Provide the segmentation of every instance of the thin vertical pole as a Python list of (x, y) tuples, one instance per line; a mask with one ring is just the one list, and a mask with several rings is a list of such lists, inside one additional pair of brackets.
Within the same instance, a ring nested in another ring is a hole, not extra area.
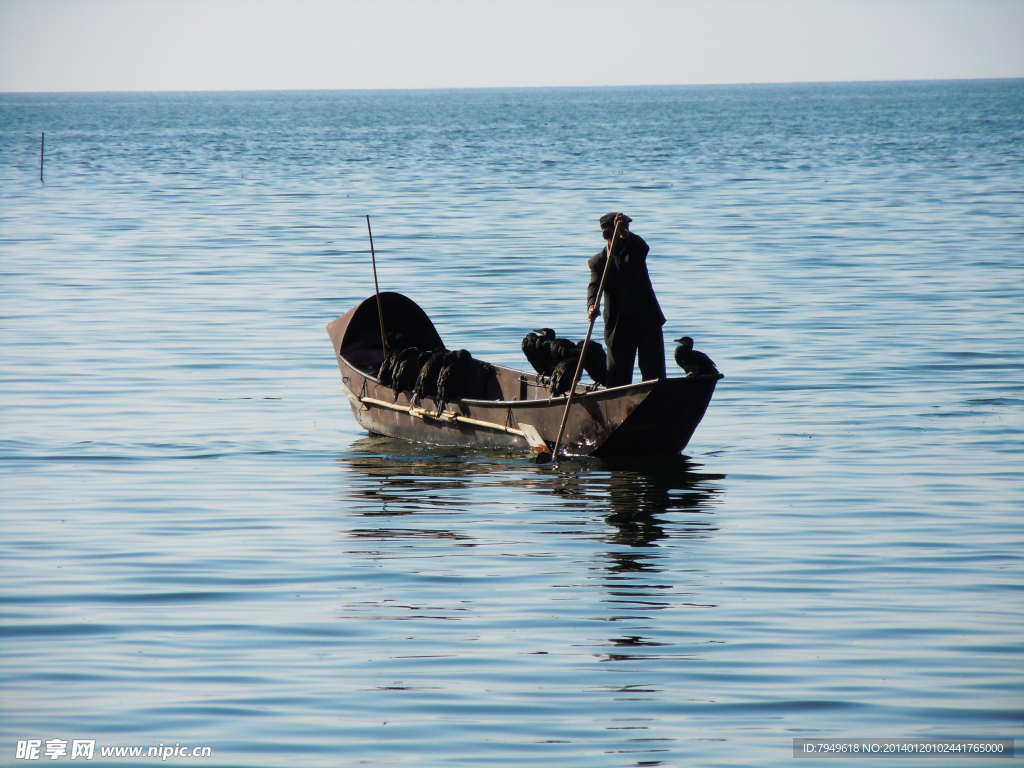
[(552, 459), (557, 463), (559, 450), (566, 426), (570, 408), (575, 392), (576, 386), (580, 379), (587, 350), (597, 316), (597, 310), (600, 306), (601, 298), (612, 257), (612, 249), (618, 238), (620, 222), (616, 221), (613, 235), (607, 246), (605, 264), (595, 301), (595, 311), (594, 318), (590, 320), (588, 330), (583, 344), (571, 387), (568, 392), (566, 404), (552, 453)]
[(375, 261), (375, 255), (370, 224), (370, 220), (367, 213), (366, 217), (371, 253), (375, 290), (379, 316), (379, 321), (382, 344), (382, 350), (386, 356), (387, 350), (382, 305), (379, 289)]
[(40, 181), (44, 182), (43, 172), (44, 166), (44, 152), (45, 134), (43, 131), (41, 134), (40, 159)]

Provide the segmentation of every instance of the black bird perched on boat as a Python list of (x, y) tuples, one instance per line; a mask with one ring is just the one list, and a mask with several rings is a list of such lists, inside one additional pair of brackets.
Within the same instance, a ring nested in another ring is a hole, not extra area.
[(460, 399), (464, 382), (470, 369), (471, 354), (465, 348), (457, 351), (450, 351), (445, 353), (438, 375), (437, 386), (437, 413), (439, 416), (449, 401)]
[(393, 387), (394, 380), (395, 366), (399, 357), (406, 347), (403, 345), (392, 350), (390, 349), (381, 365), (380, 371), (378, 375), (378, 382), (390, 388)]
[(564, 360), (574, 356), (578, 355), (577, 345), (567, 339), (561, 338), (554, 338), (546, 344), (550, 358), (552, 369), (552, 375), (555, 367)]
[(420, 367), (418, 362), (422, 352), (416, 347), (408, 347), (396, 355), (392, 369), (392, 380), (391, 387), (394, 391), (393, 403), (397, 401), (400, 392), (413, 389)]
[(693, 339), (687, 336), (674, 340), (679, 345), (674, 352), (674, 358), (677, 364), (689, 375), (697, 376), (720, 373), (710, 358), (705, 354), (693, 349)]
[[(584, 369), (594, 382), (603, 385), (606, 383), (607, 375), (607, 360), (605, 351), (601, 344), (591, 339), (587, 345), (583, 361), (584, 365)], [(582, 340), (576, 346), (578, 355), (583, 346)]]
[(473, 359), (467, 350), (462, 349), (455, 352), (446, 352), (443, 358), (437, 381), (437, 415), (441, 413), (449, 402), (470, 398), (483, 399), (487, 397), (488, 384), (492, 376), (497, 373), (497, 368), (489, 363)]
[[(550, 388), (551, 396), (559, 396), (567, 393), (571, 387), (583, 348), (583, 340), (573, 347), (572, 353), (563, 358), (554, 368), (551, 375)], [(594, 381), (599, 384), (604, 384), (607, 374), (607, 366), (605, 353), (603, 347), (592, 339), (587, 345), (583, 361), (583, 368)]]
[(379, 383), (384, 386), (391, 387), (395, 358), (406, 346), (404, 337), (401, 333), (395, 332), (391, 332), (386, 335), (387, 351), (381, 364), (377, 376)]
[(387, 352), (380, 366), (377, 378), (379, 383), (384, 386), (390, 387), (392, 382), (392, 367), (397, 350)]
[(498, 370), (494, 365), (473, 358), (470, 362), (469, 371), (464, 382), (461, 398), (488, 399), (488, 392), (490, 379), (497, 374)]
[(539, 334), (550, 333), (550, 340), (555, 339), (555, 332), (550, 329), (536, 329), (535, 331), (527, 334), (522, 341), (521, 348), (528, 361), (539, 375), (547, 376), (551, 374), (550, 356), (545, 348), (541, 346), (544, 341), (549, 340), (544, 336)]
[[(535, 330), (539, 337), (529, 333), (523, 343), (523, 350), (528, 359), (541, 376), (550, 376), (556, 365), (566, 357), (574, 354), (575, 348), (572, 342), (566, 339), (556, 338), (556, 332), (550, 328), (541, 328)], [(535, 360), (531, 358), (527, 351), (527, 346), (533, 346)], [(526, 342), (533, 336), (537, 341)]]
[(413, 391), (413, 403), (418, 406), (423, 397), (436, 398), (438, 377), (447, 350), (441, 349), (439, 350), (432, 350), (428, 359), (421, 367)]
[(563, 358), (554, 368), (551, 375), (550, 386), (550, 391), (553, 396), (560, 396), (566, 394), (569, 390), (572, 384), (579, 361), (579, 353), (575, 352), (571, 356)]

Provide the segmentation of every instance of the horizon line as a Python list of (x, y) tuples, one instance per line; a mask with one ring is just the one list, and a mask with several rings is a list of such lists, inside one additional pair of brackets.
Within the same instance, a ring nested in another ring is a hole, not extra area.
[(822, 85), (889, 84), (975, 82), (991, 82), (1024, 80), (1024, 76), (984, 77), (903, 79), (764, 81), (655, 84), (604, 85), (496, 86), (451, 86), (360, 88), (291, 88), (263, 89), (257, 88), (185, 90), (179, 89), (76, 90), (72, 91), (56, 90), (33, 91), (29, 90), (0, 91), (0, 96), (19, 95), (131, 94), (238, 93), (303, 93), (376, 92), (522, 90), (585, 90), (638, 88), (727, 87)]

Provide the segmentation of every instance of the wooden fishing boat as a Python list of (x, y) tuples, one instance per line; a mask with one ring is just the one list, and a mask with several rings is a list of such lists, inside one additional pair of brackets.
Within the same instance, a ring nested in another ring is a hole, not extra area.
[[(436, 403), (426, 397), (418, 407), (411, 402), (412, 392), (396, 392), (378, 382), (375, 373), (383, 359), (378, 308), (375, 297), (371, 297), (327, 325), (342, 377), (342, 386), (358, 423), (369, 432), (428, 444), (550, 451), (555, 442), (568, 396), (552, 397), (536, 374), (497, 365), (484, 383), (486, 397), (452, 402), (438, 415)], [(653, 380), (613, 388), (579, 383), (573, 396), (562, 444), (565, 453), (573, 455), (668, 454), (681, 452), (702, 419), (721, 374)], [(387, 332), (401, 331), (410, 344), (423, 349), (445, 347), (429, 316), (414, 302), (401, 294), (387, 292), (379, 294)]]

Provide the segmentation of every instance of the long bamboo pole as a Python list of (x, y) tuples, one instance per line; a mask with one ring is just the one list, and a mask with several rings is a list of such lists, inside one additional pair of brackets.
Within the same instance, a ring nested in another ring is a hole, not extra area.
[(607, 275), (612, 258), (612, 249), (618, 237), (621, 220), (616, 220), (613, 235), (606, 248), (606, 260), (596, 299), (594, 316), (590, 320), (587, 333), (581, 350), (580, 357), (568, 395), (566, 405), (551, 457), (556, 460), (567, 422), (570, 407), (582, 372), (584, 359), (596, 320)]
[(382, 344), (382, 351), (386, 357), (387, 351), (385, 330), (381, 300), (378, 283), (375, 261), (375, 255), (369, 216), (367, 213), (366, 217), (371, 253), (376, 298), (379, 316), (379, 322)]
[(369, 397), (359, 397), (359, 402), (364, 404), (368, 403), (375, 406), (395, 411), (404, 412), (422, 419), (432, 419), (438, 421), (467, 424), (484, 427), (511, 434), (526, 437), (522, 430), (497, 423), (470, 418), (450, 411), (445, 411), (439, 414), (420, 407), (410, 406), (405, 406)]

